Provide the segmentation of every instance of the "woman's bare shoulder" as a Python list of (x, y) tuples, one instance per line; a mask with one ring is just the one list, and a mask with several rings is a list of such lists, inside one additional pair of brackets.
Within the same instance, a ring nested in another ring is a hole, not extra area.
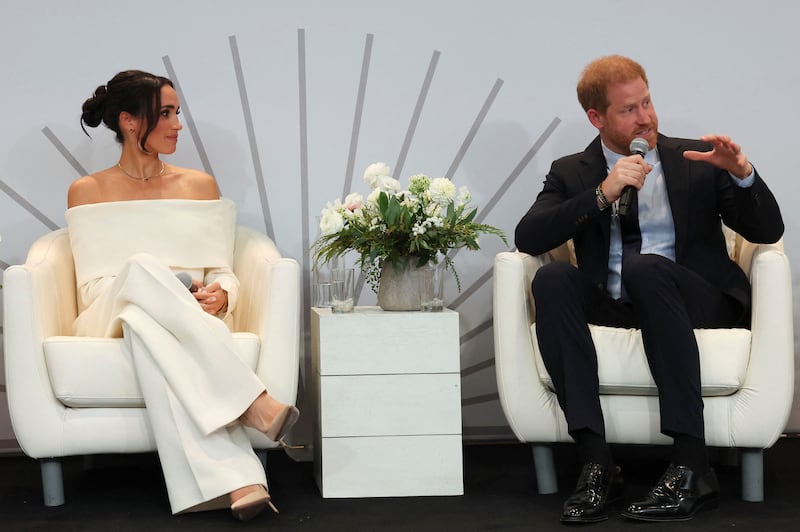
[(67, 200), (68, 208), (81, 205), (95, 203), (102, 201), (101, 173), (102, 174), (108, 171), (103, 169), (103, 171), (81, 177), (72, 182), (68, 190), (68, 196)]
[(196, 169), (178, 167), (172, 166), (174, 175), (181, 183), (181, 188), (185, 190), (189, 191), (189, 196), (195, 199), (218, 199), (220, 195), (218, 186), (215, 178), (211, 175), (203, 171)]

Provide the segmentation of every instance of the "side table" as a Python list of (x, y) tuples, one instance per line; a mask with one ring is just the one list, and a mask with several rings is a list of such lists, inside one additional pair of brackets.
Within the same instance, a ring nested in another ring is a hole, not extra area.
[(356, 307), (352, 313), (334, 314), (329, 309), (311, 308), (313, 392), (317, 407), (315, 427), (314, 462), (315, 477), (323, 497), (383, 497), (463, 494), (460, 357), (458, 314), (448, 309), (438, 312), (384, 312), (378, 307)]

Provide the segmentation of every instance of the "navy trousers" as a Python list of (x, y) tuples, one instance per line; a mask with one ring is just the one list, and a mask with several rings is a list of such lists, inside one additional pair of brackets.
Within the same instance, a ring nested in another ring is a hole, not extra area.
[(672, 436), (678, 433), (704, 439), (703, 405), (700, 388), (699, 353), (693, 329), (739, 327), (743, 313), (739, 303), (728, 297), (697, 274), (659, 255), (637, 255), (625, 258), (622, 274), (622, 281), (628, 300), (615, 300), (576, 268), (565, 262), (553, 262), (539, 269), (532, 284), (536, 307), (536, 332), (544, 363), (552, 378), (560, 406), (565, 414), (569, 432), (587, 429), (605, 436), (603, 416), (600, 404), (596, 351), (587, 325), (592, 324), (641, 329), (649, 367), (658, 389), (662, 433)]

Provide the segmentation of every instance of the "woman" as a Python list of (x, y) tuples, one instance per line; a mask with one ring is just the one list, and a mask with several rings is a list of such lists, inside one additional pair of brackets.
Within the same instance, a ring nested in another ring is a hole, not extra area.
[(74, 325), (75, 335), (122, 337), (132, 357), (156, 441), (173, 513), (228, 507), (237, 519), (249, 520), (271, 504), (263, 468), (253, 451), (242, 425), (256, 428), (278, 443), (297, 420), (300, 411), (269, 396), (260, 380), (236, 353), (227, 324), (235, 307), (239, 284), (231, 269), (236, 215), (232, 201), (221, 199), (215, 179), (204, 172), (167, 165), (159, 156), (175, 152), (180, 129), (178, 95), (169, 79), (135, 70), (120, 72), (83, 104), (82, 123), (94, 128), (102, 123), (113, 131), (122, 148), (117, 165), (76, 180), (69, 188), (67, 217), (79, 291), (79, 315)]

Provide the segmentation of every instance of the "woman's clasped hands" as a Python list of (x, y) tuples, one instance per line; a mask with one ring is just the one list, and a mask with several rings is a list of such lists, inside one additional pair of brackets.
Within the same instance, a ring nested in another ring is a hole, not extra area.
[(203, 285), (202, 281), (196, 280), (192, 280), (192, 291), (195, 298), (198, 302), (203, 310), (209, 314), (216, 315), (227, 309), (228, 298), (227, 291), (223, 290), (218, 282), (214, 282), (207, 286)]

